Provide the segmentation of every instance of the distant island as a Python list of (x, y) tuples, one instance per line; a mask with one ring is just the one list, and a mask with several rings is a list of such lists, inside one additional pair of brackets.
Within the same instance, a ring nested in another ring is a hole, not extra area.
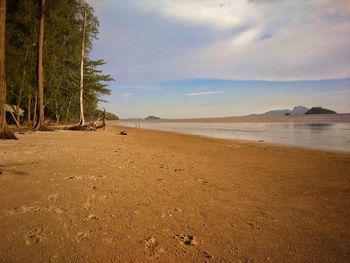
[(304, 114), (336, 114), (336, 112), (332, 110), (327, 109), (320, 107), (313, 107)]
[(292, 115), (303, 115), (310, 109), (304, 106), (297, 106), (292, 109), (293, 110), (287, 109), (273, 110), (260, 114), (252, 114), (248, 116), (275, 116)]
[(109, 112), (107, 112), (107, 119), (110, 120), (119, 120), (119, 118), (116, 114)]
[(160, 120), (161, 118), (155, 116), (149, 115), (151, 116), (148, 116), (144, 119), (147, 120)]
[(327, 109), (320, 107), (312, 107), (311, 109), (307, 107), (303, 106), (297, 106), (292, 109), (293, 110), (287, 109), (273, 110), (260, 114), (252, 114), (248, 116), (284, 116), (295, 115), (314, 114), (336, 114), (336, 112), (332, 110)]

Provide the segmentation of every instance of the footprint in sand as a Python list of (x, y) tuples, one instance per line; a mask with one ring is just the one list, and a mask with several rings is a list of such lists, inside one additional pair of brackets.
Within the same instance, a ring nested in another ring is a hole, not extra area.
[(204, 250), (203, 255), (207, 261), (208, 260), (212, 259), (215, 257), (213, 255), (205, 251)]
[(98, 220), (99, 219), (97, 215), (93, 214), (91, 214), (87, 216), (84, 220), (85, 221)]
[(52, 202), (56, 202), (59, 197), (59, 194), (52, 194), (48, 196), (47, 199)]
[(96, 197), (96, 195), (91, 195), (83, 205), (83, 208), (87, 210), (91, 209), (92, 205), (92, 203)]
[(129, 168), (134, 169), (136, 168), (134, 164), (136, 163), (133, 161), (126, 161), (124, 162), (123, 162), (116, 168), (121, 169), (125, 169)]
[(200, 178), (195, 179), (200, 182), (200, 183), (204, 185), (208, 185), (209, 183), (207, 180)]
[(96, 176), (94, 175), (87, 177), (87, 180), (94, 181), (105, 179), (105, 176), (99, 175)]
[(16, 213), (18, 214), (33, 213), (41, 211), (46, 211), (53, 212), (57, 214), (62, 214), (66, 212), (66, 211), (60, 208), (56, 207), (49, 207), (51, 206), (46, 207), (30, 206), (28, 207), (24, 206), (20, 206), (22, 207), (17, 207), (8, 211), (8, 215), (12, 215)]
[(169, 166), (164, 164), (160, 164), (159, 166), (161, 169), (165, 169), (169, 170)]
[(78, 232), (73, 236), (72, 241), (75, 243), (79, 243), (88, 236), (88, 232)]
[(57, 207), (47, 207), (46, 209), (51, 212), (53, 212), (57, 214), (62, 214), (66, 212), (67, 211)]
[(249, 222), (248, 225), (253, 229), (257, 230), (261, 230), (261, 227), (255, 223), (253, 222)]
[(39, 243), (43, 240), (44, 236), (43, 230), (41, 229), (36, 229), (29, 231), (25, 236), (25, 241), (27, 246), (30, 246), (34, 244)]
[(198, 242), (194, 236), (183, 234), (179, 235), (176, 235), (175, 238), (178, 239), (180, 244), (187, 246), (194, 246), (198, 245)]
[(31, 213), (39, 212), (41, 209), (40, 207), (34, 206), (28, 206), (30, 207), (24, 206), (20, 206), (22, 207), (16, 207), (13, 209), (7, 211), (8, 215), (12, 215), (16, 213), (20, 214)]
[(158, 258), (159, 257), (163, 254), (165, 253), (165, 251), (163, 247), (159, 246), (159, 245), (155, 237), (151, 237), (143, 241), (145, 249), (145, 251), (149, 257), (154, 257)]
[(70, 176), (66, 178), (67, 180), (72, 181), (77, 180), (81, 180), (81, 177), (80, 176), (76, 176), (72, 175), (74, 176)]

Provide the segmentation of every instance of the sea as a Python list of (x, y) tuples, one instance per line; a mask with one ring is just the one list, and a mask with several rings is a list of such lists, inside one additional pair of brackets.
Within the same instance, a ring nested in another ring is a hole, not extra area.
[(179, 133), (199, 135), (203, 136), (236, 140), (244, 140), (270, 143), (283, 145), (294, 146), (311, 149), (317, 149), (331, 151), (350, 152), (350, 123), (314, 122), (223, 122), (188, 122), (146, 121), (118, 121), (117, 124), (128, 127), (137, 127), (145, 129), (176, 132)]

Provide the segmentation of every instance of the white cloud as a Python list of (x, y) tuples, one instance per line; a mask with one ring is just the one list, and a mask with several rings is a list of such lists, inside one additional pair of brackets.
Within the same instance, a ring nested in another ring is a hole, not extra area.
[(230, 32), (226, 37), (219, 38), (216, 42), (204, 45), (196, 50), (192, 50), (162, 65), (162, 68), (171, 68), (176, 65), (175, 71), (180, 77), (189, 78), (196, 76), (214, 76), (219, 78), (244, 79), (287, 80), (335, 78), (345, 78), (350, 77), (350, 54), (348, 50), (350, 43), (350, 7), (345, 0), (323, 0), (263, 1), (233, 0), (224, 1), (194, 0), (165, 1), (158, 5), (153, 2), (147, 6), (150, 10), (160, 15), (188, 24), (205, 25)]
[(238, 46), (242, 46), (251, 43), (260, 37), (262, 33), (262, 30), (259, 28), (252, 28), (252, 29), (244, 31), (237, 36), (238, 37), (233, 37), (231, 44)]
[[(350, 76), (350, 55), (348, 51), (350, 30), (350, 26), (348, 22), (338, 23), (336, 27), (332, 24), (325, 21), (320, 21), (316, 23), (306, 24), (302, 26), (296, 25), (292, 25), (279, 29), (275, 36), (271, 38), (263, 40), (256, 40), (258, 30), (245, 34), (215, 43), (210, 46), (204, 47), (191, 55), (190, 58), (184, 58), (189, 68), (195, 68), (199, 72), (196, 74), (213, 75), (225, 78), (283, 80), (337, 78), (345, 78)], [(190, 61), (195, 63), (191, 65)]]
[(204, 92), (200, 92), (188, 93), (184, 95), (186, 96), (200, 96), (205, 95), (220, 94), (224, 92), (221, 91), (208, 91)]
[(236, 27), (256, 19), (260, 14), (255, 10), (254, 5), (245, 0), (224, 1), (202, 0), (175, 0), (177, 1), (165, 0), (161, 1), (157, 0), (145, 1), (138, 2), (138, 6), (142, 11), (153, 12), (168, 18), (186, 22), (193, 25), (206, 25), (214, 27), (218, 29), (227, 29)]
[[(109, 23), (101, 24), (101, 29), (106, 28), (105, 43), (99, 48), (104, 50), (107, 45), (114, 44), (109, 52), (105, 51), (106, 56), (116, 56), (111, 68), (119, 70), (118, 74), (125, 79), (125, 83), (151, 83), (173, 79), (210, 77), (215, 78), (242, 79), (285, 80), (336, 78), (350, 78), (350, 55), (349, 51), (350, 41), (350, 0), (178, 0), (87, 0), (98, 8), (110, 11)], [(113, 16), (116, 11), (124, 12), (126, 16)], [(107, 17), (101, 14), (101, 21)], [(143, 18), (148, 20), (143, 23)]]

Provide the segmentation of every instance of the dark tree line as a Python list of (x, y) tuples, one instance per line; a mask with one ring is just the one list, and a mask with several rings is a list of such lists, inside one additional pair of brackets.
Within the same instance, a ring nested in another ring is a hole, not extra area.
[[(91, 49), (93, 40), (97, 38), (99, 24), (92, 8), (83, 0), (8, 0), (6, 10), (6, 33), (5, 37), (6, 49), (5, 59), (6, 63), (6, 103), (16, 105), (26, 111), (25, 119), (28, 123), (39, 124), (39, 129), (43, 129), (44, 116), (56, 121), (77, 122), (94, 117), (98, 111), (97, 106), (101, 95), (110, 94), (107, 84), (114, 79), (109, 75), (103, 74), (99, 67), (105, 63), (102, 59), (98, 60), (89, 60), (89, 53)], [(84, 103), (83, 113), (81, 100), (82, 94)], [(19, 110), (16, 118), (19, 123)]]

